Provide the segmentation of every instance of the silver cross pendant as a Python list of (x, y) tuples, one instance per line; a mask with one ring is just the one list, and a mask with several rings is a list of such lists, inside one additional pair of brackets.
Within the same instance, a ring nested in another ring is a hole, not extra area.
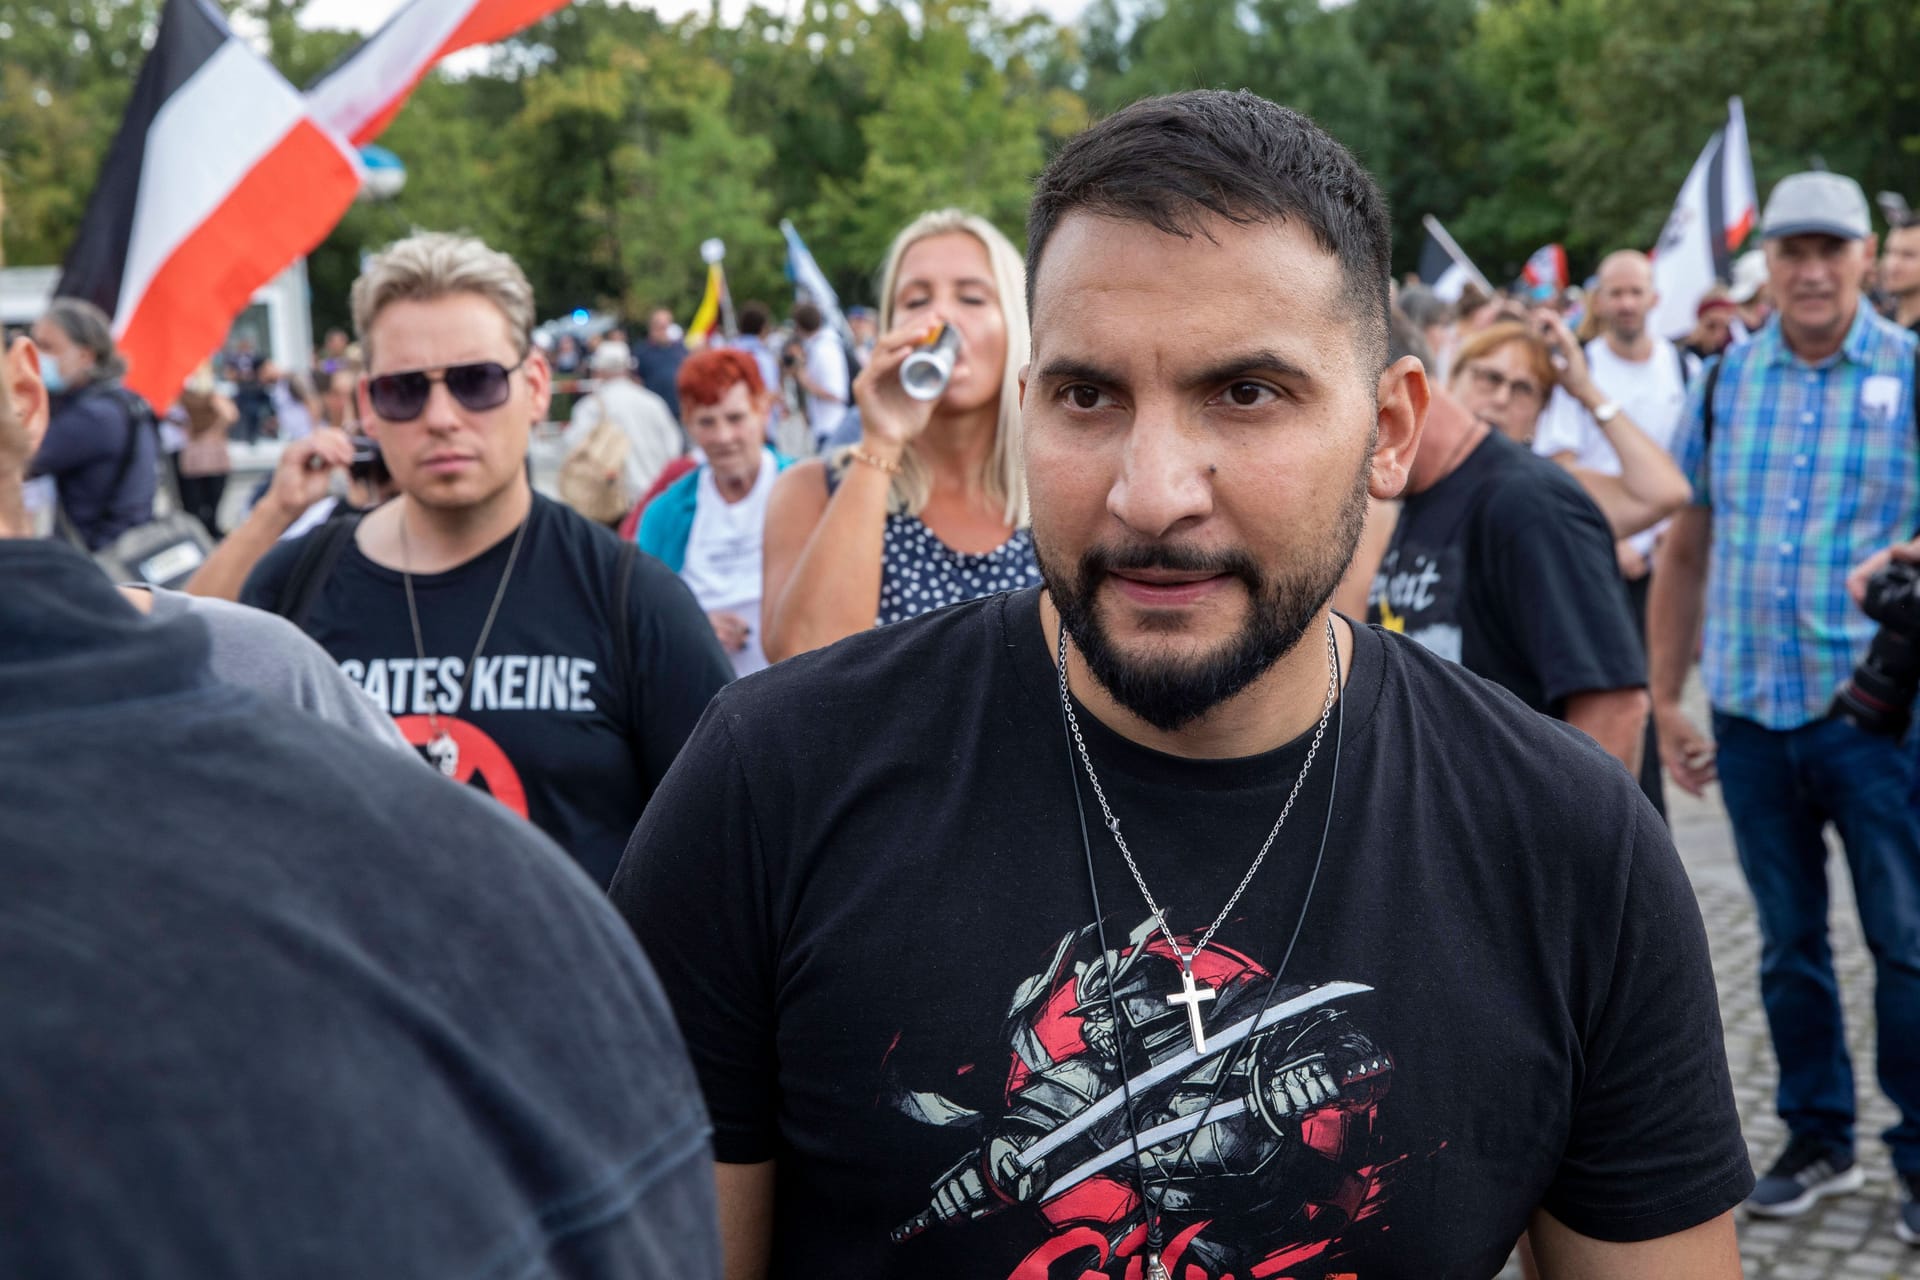
[(1205, 1053), (1204, 1027), (1199, 1008), (1200, 1003), (1215, 1000), (1216, 993), (1213, 988), (1196, 984), (1190, 966), (1182, 966), (1182, 991), (1168, 994), (1165, 1001), (1170, 1005), (1185, 1005), (1195, 1053)]

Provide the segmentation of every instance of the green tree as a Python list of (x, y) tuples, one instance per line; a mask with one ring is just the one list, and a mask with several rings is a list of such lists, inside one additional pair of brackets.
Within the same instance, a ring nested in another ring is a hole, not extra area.
[(883, 9), (871, 16), (872, 83), (877, 104), (860, 125), (867, 150), (857, 179), (825, 181), (821, 197), (805, 218), (804, 233), (844, 296), (871, 297), (874, 276), (894, 235), (911, 219), (931, 209), (957, 205), (988, 218), (1020, 244), (1032, 179), (1043, 165), (1049, 145), (1084, 125), (1084, 108), (1070, 89), (1043, 84), (1042, 69), (1031, 57), (1031, 28), (1002, 26), (982, 0), (935, 0), (923, 6), (917, 26), (897, 11)]
[[(686, 316), (702, 287), (701, 240), (722, 237), (734, 296), (787, 297), (777, 219), (791, 215), (846, 298), (871, 298), (874, 272), (895, 230), (928, 207), (962, 203), (1018, 237), (1032, 180), (1051, 151), (1088, 119), (1144, 95), (1200, 86), (1250, 89), (1307, 112), (1354, 150), (1387, 191), (1395, 220), (1397, 267), (1412, 266), (1422, 213), (1437, 213), (1494, 279), (1510, 278), (1535, 246), (1561, 240), (1581, 273), (1606, 249), (1651, 243), (1687, 170), (1733, 94), (1744, 96), (1761, 192), (1782, 174), (1821, 161), (1875, 189), (1914, 190), (1920, 131), (1920, 22), (1892, 0), (1115, 0), (1095, 0), (1075, 27), (1001, 16), (988, 1), (760, 0), (734, 20), (715, 8), (673, 24), (621, 0), (578, 0), (494, 49), (478, 69), (430, 75), (380, 140), (408, 165), (408, 185), (395, 200), (356, 204), (309, 262), (317, 325), (340, 323), (362, 254), (414, 228), (467, 229), (521, 259), (548, 314), (581, 304), (634, 308), (657, 299)], [(48, 264), (64, 257), (154, 31), (162, 0), (0, 0), (0, 177), (11, 261)], [(362, 37), (300, 25), (305, 0), (220, 0), (235, 23), (298, 86), (308, 85)]]
[[(1811, 17), (1809, 0), (1739, 0), (1731, 5), (1712, 0), (1685, 7), (1654, 0), (1632, 0), (1561, 74), (1572, 125), (1541, 158), (1553, 173), (1548, 191), (1558, 204), (1569, 240), (1592, 256), (1621, 245), (1648, 246), (1656, 239), (1673, 197), (1708, 137), (1725, 122), (1727, 97), (1744, 92), (1752, 103), (1750, 127), (1761, 160), (1782, 140), (1772, 93), (1788, 89), (1767, 64), (1780, 57), (1794, 62), (1794, 45), (1802, 42), (1775, 21), (1754, 21), (1757, 7), (1796, 8)], [(1830, 115), (1838, 104), (1821, 66), (1794, 66), (1792, 114), (1805, 122)], [(1631, 28), (1642, 21), (1667, 24), (1657, 38)]]
[(1354, 13), (1366, 0), (1347, 7), (1325, 7), (1316, 0), (1159, 0), (1130, 4), (1120, 0), (1098, 0), (1087, 18), (1088, 98), (1097, 108), (1108, 112), (1144, 96), (1197, 88), (1248, 89), (1307, 114), (1352, 150), (1383, 182), (1388, 176), (1392, 153), (1387, 81), (1356, 37)]
[(687, 316), (705, 284), (700, 242), (717, 235), (729, 244), (729, 272), (737, 287), (760, 288), (778, 268), (776, 217), (763, 179), (772, 155), (767, 139), (738, 134), (727, 115), (732, 79), (725, 67), (699, 53), (697, 28), (684, 23), (627, 43), (606, 35), (590, 43), (574, 65), (549, 67), (525, 80), (525, 102), (506, 131), (508, 163), (501, 185), (509, 194), (515, 251), (550, 308), (607, 305), (634, 313), (657, 302)]
[(1862, 181), (1868, 190), (1911, 183), (1920, 144), (1920, 92), (1911, 71), (1920, 55), (1920, 30), (1902, 6), (1826, 0), (1616, 0), (1607, 27), (1584, 57), (1565, 68), (1566, 95), (1574, 125), (1545, 158), (1553, 173), (1552, 189), (1573, 239), (1596, 250), (1654, 242), (1673, 196), (1708, 136), (1724, 122), (1727, 97), (1743, 96), (1761, 196), (1777, 178), (1818, 161)]
[(1493, 98), (1467, 65), (1479, 0), (1361, 0), (1351, 8), (1350, 20), (1362, 58), (1381, 76), (1388, 113), (1381, 153), (1371, 165), (1387, 196), (1393, 216), (1396, 272), (1415, 268), (1424, 233), (1419, 222), (1426, 213), (1449, 215), (1464, 205), (1480, 181), (1489, 140), (1486, 125)]
[[(1470, 75), (1483, 87), (1486, 114), (1481, 123), (1486, 145), (1472, 194), (1451, 219), (1437, 209), (1456, 238), (1495, 284), (1516, 277), (1528, 254), (1546, 242), (1567, 242), (1567, 209), (1554, 187), (1558, 174), (1551, 157), (1565, 150), (1575, 127), (1574, 111), (1563, 92), (1568, 68), (1587, 57), (1610, 23), (1609, 0), (1494, 0), (1481, 10), (1466, 60)], [(1578, 261), (1585, 246), (1568, 243), (1569, 254)], [(1656, 203), (1672, 196), (1653, 196)]]
[(94, 177), (114, 135), (157, 19), (159, 0), (61, 4), (46, 0), (0, 0), (0, 187), (7, 192), (6, 258), (19, 265), (58, 264), (64, 257), (85, 208)]
[(738, 24), (708, 23), (701, 30), (700, 47), (729, 71), (733, 84), (727, 113), (738, 133), (766, 139), (773, 149), (765, 181), (777, 214), (798, 217), (815, 204), (826, 184), (855, 182), (868, 155), (861, 121), (879, 107), (874, 80), (877, 62), (870, 44), (876, 16), (865, 9), (833, 0), (807, 0), (790, 16), (757, 6), (749, 9)]

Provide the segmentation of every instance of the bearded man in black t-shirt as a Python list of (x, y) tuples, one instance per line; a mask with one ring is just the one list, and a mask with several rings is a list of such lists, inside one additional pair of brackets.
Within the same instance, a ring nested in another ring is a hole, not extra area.
[(1021, 381), (1033, 531), (1047, 586), (951, 608), (779, 664), (720, 693), (638, 827), (612, 891), (668, 986), (712, 1111), (729, 1276), (1000, 1277), (1492, 1277), (1527, 1231), (1548, 1274), (1724, 1280), (1739, 1273), (1729, 1212), (1753, 1183), (1730, 1092), (1702, 923), (1669, 839), (1629, 777), (1588, 740), (1406, 640), (1335, 617), (1327, 604), (1354, 551), (1365, 505), (1404, 486), (1429, 397), (1419, 362), (1387, 359), (1388, 221), (1377, 189), (1352, 156), (1305, 118), (1246, 93), (1199, 92), (1135, 104), (1066, 145), (1039, 181), (1027, 233), (1034, 353)]
[[(553, 837), (601, 885), (609, 880), (634, 823), (712, 695), (733, 673), (701, 609), (676, 575), (609, 532), (531, 490), (526, 463), (529, 433), (548, 407), (552, 371), (531, 341), (533, 291), (512, 259), (470, 238), (428, 233), (396, 243), (371, 259), (352, 291), (353, 316), (369, 368), (358, 392), (364, 431), (377, 442), (400, 496), (355, 521), (333, 521), (264, 555), (245, 583), (243, 602), (284, 614), (314, 637), (443, 774), (485, 791)], [(257, 536), (251, 520), (235, 537)]]

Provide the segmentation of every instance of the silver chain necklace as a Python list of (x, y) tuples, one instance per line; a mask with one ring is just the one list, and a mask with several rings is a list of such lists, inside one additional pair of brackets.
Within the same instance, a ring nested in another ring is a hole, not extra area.
[(1228, 917), (1261, 867), (1288, 818), (1314, 762), (1338, 695), (1338, 656), (1332, 618), (1327, 619), (1329, 685), (1323, 709), (1304, 762), (1274, 826), (1230, 898), (1190, 952), (1183, 950), (1168, 925), (1166, 914), (1150, 890), (1105, 795), (1092, 762), (1072, 706), (1067, 677), (1067, 628), (1061, 624), (1057, 665), (1062, 704), (1074, 744), (1101, 809), (1104, 820), (1154, 918), (1160, 932), (1178, 959), (1182, 970), (1182, 990), (1166, 995), (1168, 1005), (1185, 1005), (1195, 1053), (1205, 1053), (1204, 1028), (1198, 1006), (1215, 998), (1215, 989), (1196, 983), (1191, 967)]
[[(487, 614), (472, 656), (463, 672), (454, 712), (464, 709), (477, 665), (485, 646), (512, 575), (521, 544), (533, 514), (530, 510), (516, 531), (505, 568)], [(453, 737), (441, 728), (435, 704), (429, 701), (428, 719), (430, 735), (426, 748), (427, 757), (443, 775), (451, 778), (457, 776), (460, 748)], [(417, 658), (416, 678), (425, 661), (424, 643), (410, 567), (411, 559), (403, 510), (398, 515), (403, 582)]]

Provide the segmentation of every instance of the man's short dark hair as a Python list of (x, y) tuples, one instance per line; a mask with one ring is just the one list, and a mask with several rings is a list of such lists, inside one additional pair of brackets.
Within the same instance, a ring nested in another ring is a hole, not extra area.
[(1041, 259), (1048, 240), (1067, 215), (1078, 211), (1149, 224), (1163, 233), (1190, 239), (1208, 213), (1242, 226), (1297, 219), (1322, 248), (1340, 258), (1345, 288), (1361, 334), (1379, 368), (1385, 364), (1392, 236), (1385, 201), (1373, 179), (1347, 149), (1304, 115), (1247, 91), (1196, 90), (1138, 101), (1067, 142), (1038, 179), (1027, 225), (1027, 287), (1030, 313)]
[(797, 304), (792, 313), (793, 321), (797, 329), (804, 334), (811, 334), (819, 331), (824, 326), (824, 315), (817, 305), (809, 301), (804, 301)]
[(737, 318), (737, 326), (741, 336), (761, 336), (768, 326), (771, 316), (770, 310), (766, 304), (758, 301), (749, 301), (740, 307)]

